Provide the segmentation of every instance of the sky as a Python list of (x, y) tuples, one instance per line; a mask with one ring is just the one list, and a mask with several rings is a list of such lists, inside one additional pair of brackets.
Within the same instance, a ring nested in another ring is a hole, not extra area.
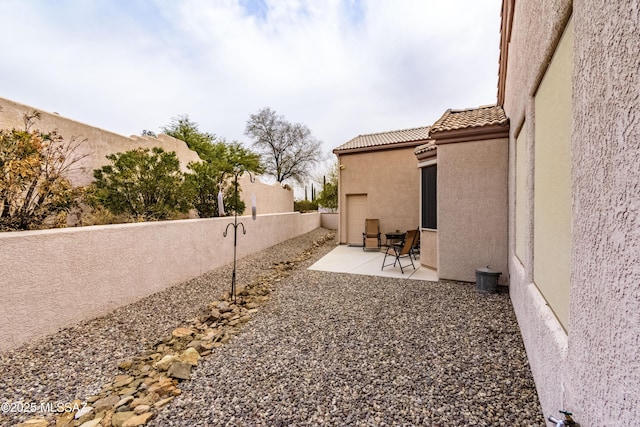
[(249, 116), (268, 106), (291, 122), (305, 123), (327, 153), (357, 135), (432, 125), (448, 108), (460, 109), (496, 103), (497, 93), (500, 17), (501, 0), (55, 0), (0, 0), (0, 97), (124, 135), (139, 135), (144, 129), (158, 132), (176, 116), (187, 114), (204, 131), (251, 146), (243, 131)]

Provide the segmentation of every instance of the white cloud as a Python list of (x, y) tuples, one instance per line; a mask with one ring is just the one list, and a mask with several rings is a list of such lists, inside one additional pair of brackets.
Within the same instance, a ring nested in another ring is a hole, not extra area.
[(432, 124), (445, 110), (495, 102), (496, 95), (500, 1), (452, 0), (446, 1), (404, 0), (334, 0), (150, 1), (146, 2), (65, 0), (50, 2), (43, 0), (4, 0), (0, 5), (3, 24), (0, 28), (0, 51), (4, 52), (0, 68), (0, 96), (124, 134), (138, 133), (143, 129), (156, 130), (178, 114), (188, 114), (205, 130), (230, 139), (247, 141), (242, 132), (248, 115), (267, 105), (291, 120), (306, 123), (328, 151), (358, 134)]

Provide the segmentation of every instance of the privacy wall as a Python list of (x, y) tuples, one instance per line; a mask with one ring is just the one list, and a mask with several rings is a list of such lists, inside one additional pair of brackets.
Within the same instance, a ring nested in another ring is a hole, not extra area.
[[(233, 235), (223, 238), (223, 232), (231, 218), (212, 218), (46, 230), (0, 233), (0, 291), (0, 351), (6, 350), (32, 339), (44, 336), (81, 320), (105, 314), (116, 308), (231, 262), (233, 258)], [(320, 227), (320, 213), (287, 213), (281, 214), (258, 215), (255, 221), (248, 217), (240, 217), (246, 228), (246, 235), (238, 234), (237, 257), (242, 257)]]

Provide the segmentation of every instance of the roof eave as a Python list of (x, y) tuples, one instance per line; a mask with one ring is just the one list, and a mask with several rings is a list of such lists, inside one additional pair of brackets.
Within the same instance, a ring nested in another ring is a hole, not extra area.
[(432, 132), (431, 137), (438, 144), (465, 142), (469, 142), (473, 141), (504, 138), (508, 138), (509, 134), (509, 121), (507, 120), (506, 122), (498, 125), (492, 125), (477, 127), (470, 127), (458, 129)]
[(372, 146), (342, 149), (337, 148), (331, 151), (336, 155), (357, 153), (364, 152), (383, 151), (381, 150), (397, 149), (411, 147), (416, 147), (425, 143), (429, 141), (425, 139), (420, 140), (406, 142)]
[(437, 157), (437, 147), (433, 147), (435, 148), (416, 154), (416, 157), (419, 162), (423, 161)]

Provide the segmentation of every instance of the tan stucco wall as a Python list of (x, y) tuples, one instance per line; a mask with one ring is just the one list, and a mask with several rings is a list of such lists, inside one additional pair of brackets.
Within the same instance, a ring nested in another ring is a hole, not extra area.
[(321, 213), (321, 226), (324, 228), (332, 230), (337, 230), (339, 226), (339, 213)]
[(437, 152), (438, 167), (437, 171), (438, 259), (438, 278), (474, 282), (476, 268), (489, 266), (494, 270), (502, 272), (498, 283), (505, 284), (508, 280), (507, 270), (508, 218), (507, 183), (508, 161), (508, 142), (506, 138), (438, 145)]
[[(2, 294), (0, 301), (0, 352), (35, 338), (44, 336), (81, 320), (105, 314), (111, 310), (233, 261), (233, 236), (223, 237), (225, 228), (233, 218), (214, 218), (86, 227), (37, 231), (0, 233), (0, 287)], [(241, 257), (320, 227), (320, 214), (287, 213), (283, 214), (259, 215), (254, 222), (250, 217), (239, 217), (246, 229), (246, 235), (238, 234), (237, 255)], [(239, 271), (238, 276), (240, 281), (243, 273)]]
[[(515, 2), (515, 15), (510, 46), (504, 108), (511, 121), (510, 190), (515, 194), (515, 130), (522, 124), (528, 140), (534, 142), (536, 117), (533, 96), (572, 10), (574, 28), (571, 133), (571, 191), (570, 308), (566, 332), (533, 282), (533, 238), (529, 239), (526, 259), (521, 263), (515, 255), (515, 240), (510, 238), (510, 292), (545, 417), (558, 414), (559, 408), (574, 412), (574, 419), (584, 426), (627, 426), (640, 424), (637, 408), (640, 404), (640, 279), (640, 185), (640, 117), (637, 113), (640, 96), (640, 86), (637, 62), (640, 44), (637, 32), (640, 22), (636, 1), (619, 1), (558, 1)], [(529, 228), (533, 235), (533, 152), (529, 151)], [(515, 204), (511, 196), (510, 213), (510, 231), (515, 230)]]
[(294, 207), (293, 192), (290, 188), (285, 188), (279, 183), (270, 184), (262, 183), (259, 178), (255, 178), (252, 183), (249, 175), (245, 173), (239, 179), (239, 184), (241, 188), (241, 198), (245, 205), (245, 210), (244, 214), (251, 215), (252, 199), (252, 194), (254, 194), (256, 199), (257, 214), (293, 212)]
[[(420, 174), (414, 152), (415, 147), (397, 149), (389, 149), (377, 151), (338, 155), (339, 164), (343, 166), (339, 172), (339, 201), (340, 223), (339, 234), (341, 243), (347, 243), (346, 217), (346, 196), (350, 194), (367, 194), (367, 218), (379, 218), (383, 243), (384, 233), (399, 230), (404, 231), (417, 228), (419, 224), (419, 196)], [(362, 221), (362, 232), (364, 232), (364, 221)]]
[(437, 269), (438, 261), (438, 251), (437, 253), (438, 235), (437, 230), (423, 229), (421, 230), (420, 251), (420, 264), (429, 267), (433, 269)]

